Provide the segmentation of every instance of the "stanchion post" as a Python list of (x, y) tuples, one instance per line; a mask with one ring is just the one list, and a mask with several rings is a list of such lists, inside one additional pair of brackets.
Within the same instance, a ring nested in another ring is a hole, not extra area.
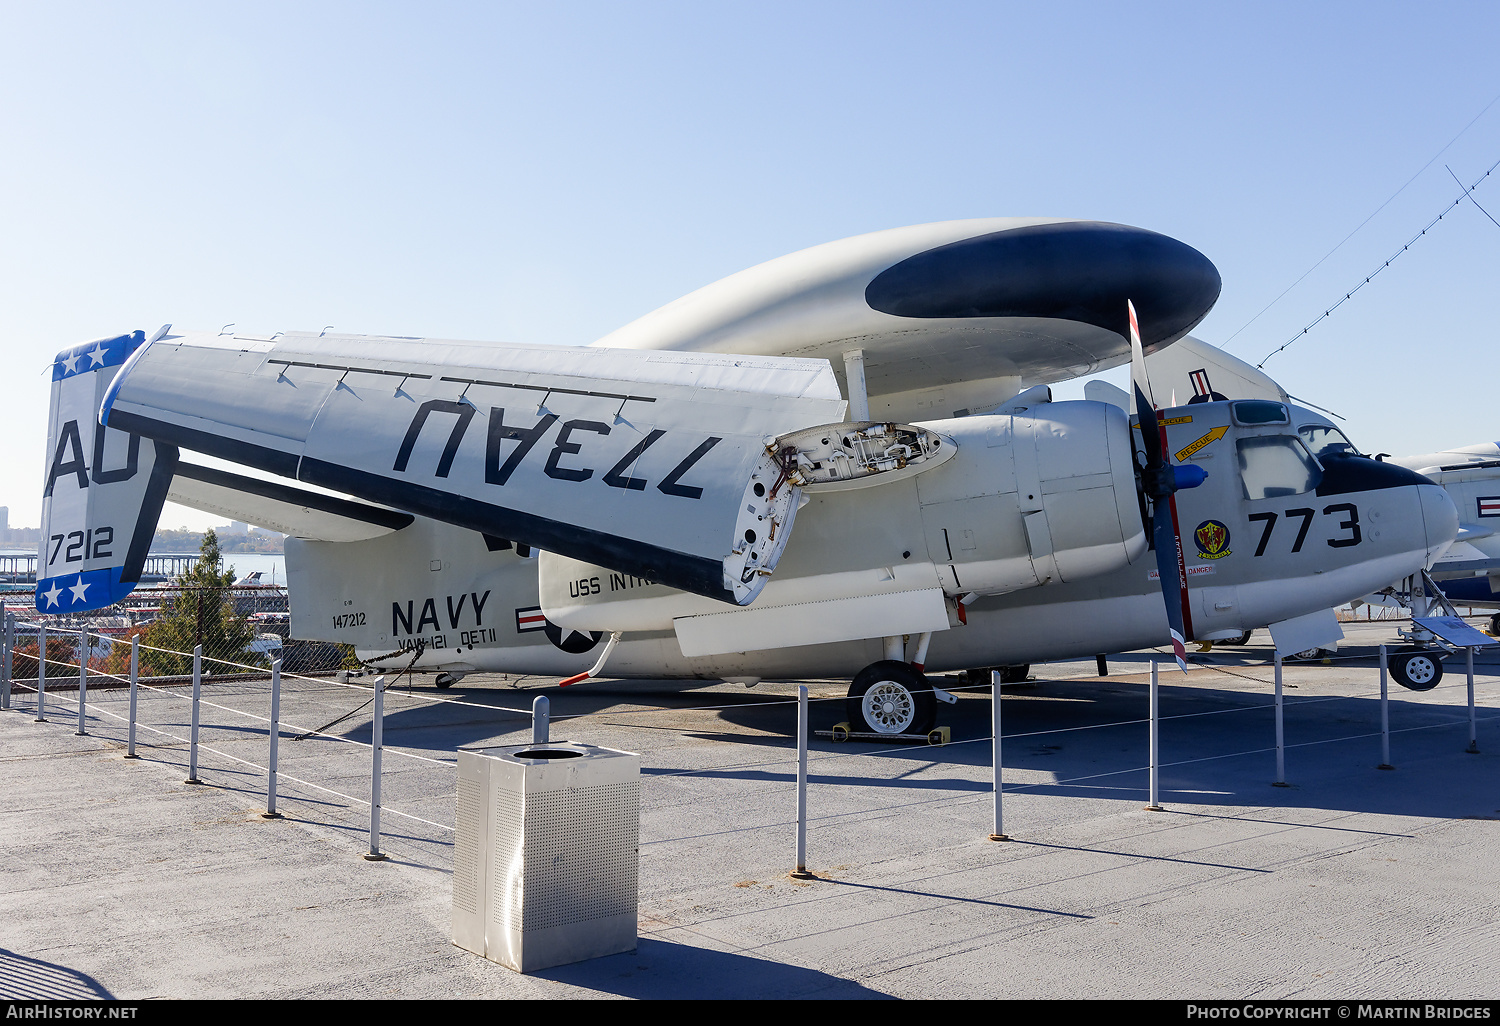
[(138, 703), (139, 637), (134, 635), (131, 639), (131, 649), (129, 675), (129, 711), (126, 759), (136, 759), (136, 735)]
[(1001, 711), (1001, 671), (991, 670), (992, 721), (992, 778), (993, 800), (992, 831), (988, 838), (993, 841), (1007, 841), (1011, 838), (1004, 832), (1002, 800), (1003, 793), (1002, 780)]
[(1149, 694), (1149, 804), (1144, 808), (1148, 811), (1167, 811), (1159, 804), (1159, 724), (1158, 707), (1159, 668), (1156, 660), (1151, 660), (1151, 667)]
[(372, 720), (372, 774), (370, 840), (370, 851), (363, 857), (369, 861), (382, 861), (387, 858), (379, 849), (380, 836), (381, 772), (383, 745), (383, 711), (384, 677), (380, 676), (373, 681), (374, 695), (374, 710)]
[(1283, 685), (1283, 661), (1279, 650), (1274, 657), (1274, 674), (1275, 700), (1274, 704), (1276, 751), (1276, 779), (1271, 786), (1284, 787), (1290, 786), (1285, 782), (1284, 759)]
[(195, 646), (193, 657), (190, 746), (190, 775), (184, 782), (192, 784), (201, 784), (197, 774), (200, 715), (201, 681), (201, 662), (202, 644)]
[(87, 687), (87, 672), (90, 647), (88, 632), (86, 628), (79, 632), (79, 684), (77, 736), (87, 736), (85, 717), (86, 713)]
[(808, 689), (806, 685), (798, 685), (797, 740), (798, 755), (796, 816), (797, 820), (796, 837), (796, 867), (790, 875), (796, 879), (813, 879), (814, 875), (806, 869), (807, 776), (808, 756)]
[(1382, 770), (1392, 770), (1396, 768), (1391, 764), (1390, 757), (1389, 709), (1388, 700), (1388, 653), (1386, 645), (1380, 645), (1379, 650), (1380, 694), (1382, 749), (1381, 763), (1376, 768)]
[(46, 624), (38, 624), (38, 652), (37, 707), (36, 722), (45, 722), (44, 706), (45, 700), (47, 652), (47, 637)]
[[(3, 665), (0, 665), (0, 673), (3, 673), (3, 683), (0, 683), (0, 709), (11, 709), (14, 633), (14, 613), (4, 612), (3, 619)], [(0, 599), (0, 611), (4, 611), (4, 601)]]
[(282, 659), (277, 659), (272, 662), (271, 679), (271, 708), (270, 712), (267, 799), (267, 811), (262, 814), (263, 818), (272, 819), (283, 818), (276, 810), (278, 760), (279, 756), (279, 718), (281, 671)]
[(1469, 726), (1469, 742), (1466, 752), (1473, 754), (1480, 754), (1477, 745), (1477, 733), (1473, 660), (1474, 662), (1474, 647), (1466, 647), (1467, 695)]
[(539, 695), (533, 700), (533, 734), (532, 743), (537, 745), (550, 743), (550, 701), (547, 696)]

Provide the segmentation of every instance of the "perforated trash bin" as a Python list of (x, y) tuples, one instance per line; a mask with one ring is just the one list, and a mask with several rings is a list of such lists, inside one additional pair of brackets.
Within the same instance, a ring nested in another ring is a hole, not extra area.
[(635, 949), (637, 940), (639, 805), (639, 755), (573, 742), (459, 749), (455, 860), (453, 880), (453, 943), (516, 970), (526, 972)]

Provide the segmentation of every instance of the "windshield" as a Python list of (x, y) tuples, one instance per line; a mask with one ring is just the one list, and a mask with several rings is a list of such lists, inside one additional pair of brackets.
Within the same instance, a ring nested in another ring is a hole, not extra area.
[(1299, 433), (1314, 456), (1321, 457), (1328, 454), (1346, 453), (1358, 455), (1358, 451), (1341, 431), (1334, 427), (1314, 424), (1300, 427)]
[(1271, 435), (1245, 438), (1237, 442), (1240, 469), (1245, 497), (1252, 500), (1299, 494), (1313, 490), (1321, 480), (1322, 471), (1298, 438), (1288, 435)]

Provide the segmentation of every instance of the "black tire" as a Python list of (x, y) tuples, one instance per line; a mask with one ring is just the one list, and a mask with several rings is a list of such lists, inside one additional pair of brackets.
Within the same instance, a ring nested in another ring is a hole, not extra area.
[(847, 718), (855, 731), (882, 734), (926, 734), (933, 728), (936, 718), (936, 700), (931, 687), (922, 675), (907, 663), (893, 660), (882, 660), (866, 667), (856, 676), (849, 690), (846, 705)]
[(1500, 637), (1500, 613), (1495, 613), (1490, 619), (1490, 629), (1489, 633), (1494, 636)]
[(1443, 666), (1437, 656), (1431, 652), (1418, 650), (1414, 652), (1399, 652), (1389, 664), (1391, 675), (1401, 686), (1414, 691), (1427, 691), (1436, 687), (1443, 677)]
[(1025, 682), (1029, 676), (1030, 670), (1030, 664), (1015, 664), (1001, 667), (1001, 684), (1012, 684)]
[(458, 678), (446, 672), (441, 672), (435, 677), (434, 682), (437, 689), (444, 690), (451, 688)]
[(1253, 630), (1246, 630), (1236, 638), (1227, 639), (1219, 643), (1224, 645), (1235, 646), (1244, 646), (1248, 644), (1254, 632)]

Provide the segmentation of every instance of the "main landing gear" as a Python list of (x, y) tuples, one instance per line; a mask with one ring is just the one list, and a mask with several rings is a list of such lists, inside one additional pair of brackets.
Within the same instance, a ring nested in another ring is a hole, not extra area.
[(924, 675), (909, 663), (887, 659), (870, 664), (855, 676), (848, 693), (846, 710), (849, 722), (857, 731), (889, 735), (926, 735), (935, 725), (937, 702), (931, 685), (926, 682)]

